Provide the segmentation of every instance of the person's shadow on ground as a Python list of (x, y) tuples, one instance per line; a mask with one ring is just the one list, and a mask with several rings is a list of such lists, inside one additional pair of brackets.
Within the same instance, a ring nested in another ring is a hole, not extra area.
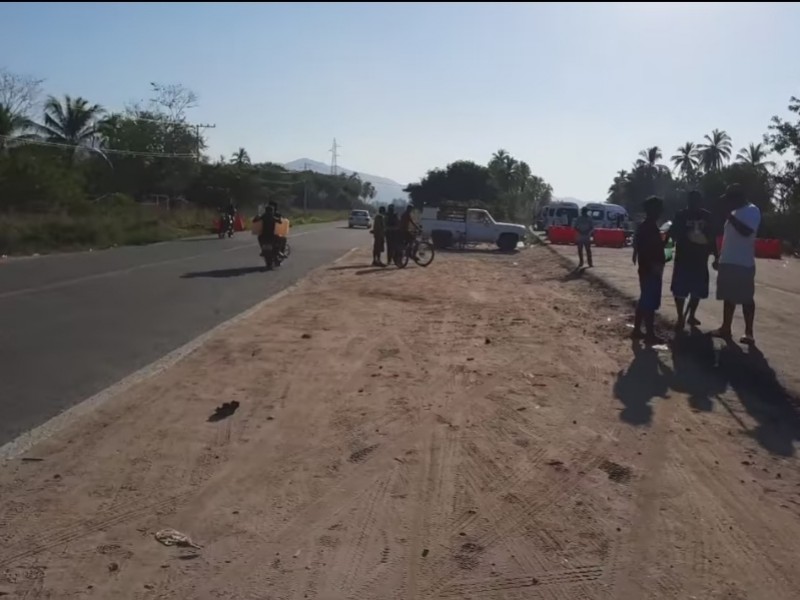
[(717, 357), (713, 338), (709, 335), (703, 334), (698, 330), (692, 329), (689, 335), (678, 335), (671, 345), (671, 354), (674, 376), (671, 386), (675, 391), (688, 395), (688, 401), (691, 408), (697, 411), (709, 412), (713, 410), (714, 400), (728, 388), (724, 376), (716, 371)]
[[(732, 341), (719, 348), (711, 335), (695, 331), (690, 335), (679, 335), (671, 345), (672, 369), (665, 364), (657, 351), (633, 344), (634, 357), (628, 368), (620, 373), (614, 386), (614, 394), (624, 406), (619, 418), (633, 425), (645, 425), (651, 423), (653, 416), (652, 399), (666, 398), (670, 389), (687, 395), (690, 408), (699, 411), (712, 411), (716, 402), (737, 424), (740, 430), (754, 439), (768, 452), (783, 456), (794, 456), (796, 442), (800, 441), (800, 400), (783, 387), (763, 354), (755, 346), (744, 349)], [(745, 410), (757, 423), (755, 427), (747, 425), (724, 395), (729, 389), (734, 392)]]
[(618, 373), (613, 392), (615, 397), (619, 399), (624, 407), (620, 414), (622, 420), (633, 425), (648, 425), (652, 422), (653, 414), (652, 400), (656, 398), (667, 398), (671, 380), (673, 376), (672, 370), (660, 360), (658, 351), (635, 342), (631, 345), (635, 357), (628, 368)]
[(745, 349), (730, 340), (719, 352), (718, 361), (718, 369), (724, 376), (728, 384), (738, 397), (747, 413), (757, 422), (755, 429), (744, 428), (761, 446), (771, 453), (787, 457), (795, 454), (794, 444), (800, 440), (800, 399), (785, 389), (778, 380), (776, 374), (760, 350), (753, 345)]

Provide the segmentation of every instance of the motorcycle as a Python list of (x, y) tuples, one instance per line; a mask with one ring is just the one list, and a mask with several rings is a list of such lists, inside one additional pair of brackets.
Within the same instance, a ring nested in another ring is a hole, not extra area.
[(264, 260), (267, 270), (271, 270), (275, 267), (279, 266), (288, 258), (290, 250), (288, 242), (285, 238), (277, 237), (273, 237), (272, 240), (268, 241), (261, 245), (261, 255)]
[(234, 233), (233, 218), (228, 214), (221, 214), (219, 220), (219, 226), (218, 235), (219, 239), (223, 239), (227, 235), (228, 239), (232, 237)]

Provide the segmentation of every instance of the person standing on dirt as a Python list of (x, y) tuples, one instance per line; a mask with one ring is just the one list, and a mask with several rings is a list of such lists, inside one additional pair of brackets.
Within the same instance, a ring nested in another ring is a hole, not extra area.
[(387, 209), (385, 224), (385, 233), (387, 249), (388, 261), (390, 263), (394, 260), (398, 242), (397, 240), (399, 232), (399, 222), (398, 215), (396, 214), (394, 205), (390, 204)]
[(578, 268), (583, 267), (584, 261), (584, 248), (585, 250), (589, 267), (593, 267), (591, 247), (591, 237), (594, 230), (594, 224), (587, 207), (582, 207), (580, 216), (574, 220), (573, 225), (576, 232), (576, 242), (578, 250), (579, 262)]
[[(711, 212), (700, 208), (702, 197), (699, 191), (693, 190), (688, 193), (687, 208), (677, 212), (667, 235), (675, 242), (675, 260), (671, 284), (671, 289), (675, 302), (678, 317), (676, 329), (682, 331), (687, 321), (692, 328), (701, 324), (695, 315), (701, 299), (707, 299), (709, 292), (709, 278), (708, 261), (710, 254), (714, 255), (713, 268), (717, 268), (718, 256), (713, 229)], [(688, 319), (685, 307), (688, 298)]]
[[(644, 338), (646, 343), (653, 345), (662, 342), (656, 335), (654, 324), (656, 311), (660, 308), (662, 288), (663, 271), (665, 263), (664, 241), (660, 232), (657, 221), (663, 210), (663, 201), (656, 196), (652, 196), (645, 201), (643, 206), (646, 217), (637, 229), (634, 240), (633, 263), (638, 266), (638, 272), (640, 287), (640, 295), (636, 309), (633, 336), (636, 339)], [(642, 323), (645, 327), (645, 334), (641, 332)]]
[(382, 261), (382, 255), (385, 249), (386, 233), (386, 208), (381, 206), (373, 222), (372, 230), (373, 240), (373, 259), (372, 266), (381, 267), (387, 266)]
[(761, 221), (761, 214), (758, 207), (747, 201), (743, 188), (738, 184), (731, 184), (722, 197), (731, 210), (724, 226), (722, 246), (720, 253), (717, 280), (717, 299), (723, 301), (723, 325), (712, 334), (729, 340), (732, 336), (732, 323), (736, 305), (742, 306), (745, 323), (745, 335), (739, 340), (743, 344), (754, 345), (755, 285), (755, 244), (756, 234)]

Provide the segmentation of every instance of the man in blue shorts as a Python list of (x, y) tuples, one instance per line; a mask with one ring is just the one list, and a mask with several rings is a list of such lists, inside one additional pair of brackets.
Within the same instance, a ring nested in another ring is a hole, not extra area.
[[(655, 334), (654, 324), (656, 311), (660, 308), (663, 272), (665, 261), (664, 243), (657, 221), (663, 210), (663, 201), (656, 196), (652, 196), (645, 201), (643, 206), (646, 216), (645, 220), (637, 228), (634, 241), (633, 263), (638, 265), (638, 271), (640, 287), (640, 295), (635, 314), (633, 337), (638, 339), (644, 337), (646, 343), (653, 345), (663, 342)], [(643, 335), (641, 329), (643, 323), (646, 330)]]
[(688, 323), (692, 328), (701, 325), (695, 314), (701, 299), (706, 299), (709, 294), (709, 278), (708, 261), (710, 254), (714, 255), (713, 269), (718, 267), (718, 255), (710, 212), (701, 208), (702, 196), (698, 191), (694, 190), (688, 193), (687, 207), (676, 214), (669, 231), (668, 235), (675, 243), (675, 256), (671, 287), (678, 315), (676, 327), (677, 331), (682, 331), (687, 320), (686, 302), (688, 298)]

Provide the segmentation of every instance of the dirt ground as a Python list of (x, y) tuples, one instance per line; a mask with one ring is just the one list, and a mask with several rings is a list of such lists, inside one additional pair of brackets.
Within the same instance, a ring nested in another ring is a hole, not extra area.
[[(132, 389), (0, 469), (0, 596), (30, 599), (410, 599), (688, 600), (794, 600), (800, 588), (800, 474), (796, 453), (799, 425), (796, 406), (779, 386), (750, 385), (740, 366), (761, 359), (695, 335), (670, 349), (643, 349), (627, 341), (629, 305), (609, 292), (571, 274), (549, 249), (537, 246), (511, 256), (480, 252), (439, 255), (429, 268), (365, 269), (365, 251), (313, 274), (298, 289), (236, 325), (171, 368)], [(153, 536), (165, 527), (189, 534), (201, 549), (164, 547)], [(212, 418), (216, 406), (234, 400), (241, 404), (228, 418)]]
[[(756, 270), (756, 311), (755, 332), (758, 346), (774, 369), (779, 373), (784, 384), (800, 393), (800, 371), (796, 368), (800, 334), (800, 260), (786, 257), (780, 260), (772, 259), (758, 259)], [(595, 267), (592, 272), (604, 278), (633, 298), (639, 294), (637, 270), (631, 263), (631, 249), (593, 248)], [(710, 331), (719, 326), (722, 318), (722, 307), (720, 302), (716, 301), (715, 272), (711, 270), (709, 299), (701, 302), (698, 313), (704, 331)], [(670, 288), (673, 263), (668, 263), (665, 268), (661, 314), (675, 320), (676, 311)], [(552, 245), (551, 248), (577, 265), (577, 251), (575, 246)], [(734, 333), (737, 339), (744, 333), (744, 324), (740, 308), (735, 314)]]

